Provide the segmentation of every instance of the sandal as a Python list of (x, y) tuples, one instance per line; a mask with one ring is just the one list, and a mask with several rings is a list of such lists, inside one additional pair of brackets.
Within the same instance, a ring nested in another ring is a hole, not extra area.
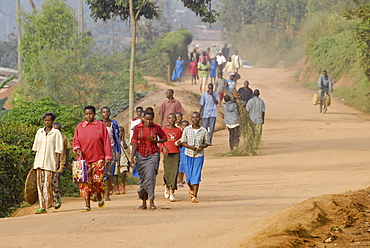
[(139, 210), (143, 210), (147, 209), (147, 207), (142, 205), (138, 207)]
[(59, 209), (62, 205), (61, 197), (58, 197), (58, 205), (54, 207), (56, 208), (54, 209)]
[(106, 204), (103, 198), (102, 200), (98, 201), (98, 208), (102, 209), (103, 208), (107, 205)]
[(152, 210), (154, 210), (158, 208), (154, 205), (152, 205), (148, 208)]
[(192, 198), (194, 197), (194, 191), (190, 190), (189, 191), (189, 197)]
[(91, 211), (91, 208), (89, 207), (85, 207), (80, 211), (82, 212), (86, 212)]
[(40, 208), (34, 213), (36, 214), (40, 214), (47, 213), (47, 211), (45, 209), (41, 208)]
[(193, 197), (192, 199), (192, 203), (198, 203), (198, 201), (196, 197)]

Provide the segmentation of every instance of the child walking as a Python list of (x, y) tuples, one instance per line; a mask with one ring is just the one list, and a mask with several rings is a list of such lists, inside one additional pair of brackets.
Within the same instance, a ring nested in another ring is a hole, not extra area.
[(165, 198), (169, 198), (171, 202), (175, 202), (175, 190), (177, 190), (177, 178), (178, 170), (180, 159), (180, 152), (179, 148), (175, 143), (181, 138), (182, 134), (181, 129), (175, 126), (176, 120), (176, 116), (174, 113), (170, 113), (167, 118), (169, 124), (162, 128), (167, 137), (167, 141), (161, 144), (160, 145), (162, 153), (164, 156), (163, 162), (164, 168), (164, 182), (166, 187), (165, 190)]
[[(123, 127), (119, 125), (119, 136), (120, 144), (122, 152), (120, 156), (119, 157), (119, 161), (117, 161), (117, 166), (115, 171), (114, 182), (114, 190), (116, 195), (120, 194), (124, 194), (126, 193), (125, 189), (125, 185), (127, 174), (129, 170), (130, 163), (129, 161), (128, 150), (129, 152), (128, 145), (128, 139), (123, 137), (125, 137), (125, 131)], [(122, 176), (121, 182), (119, 188), (119, 177), (120, 173)]]
[[(186, 183), (184, 179), (185, 171), (184, 167), (185, 161), (185, 147), (180, 145), (180, 160), (178, 172), (178, 186), (180, 187), (184, 187), (185, 182)], [(181, 122), (183, 123), (182, 124), (181, 129), (184, 130), (185, 128), (185, 127), (189, 126), (189, 122), (185, 120)]]
[(210, 142), (208, 132), (205, 128), (200, 125), (201, 117), (200, 112), (193, 112), (191, 116), (192, 125), (185, 128), (182, 136), (180, 140), (181, 145), (185, 147), (185, 166), (186, 182), (189, 187), (189, 195), (191, 199), (192, 203), (198, 203), (197, 199), (198, 195), (199, 186), (201, 179), (201, 173), (204, 162), (204, 149), (209, 146)]

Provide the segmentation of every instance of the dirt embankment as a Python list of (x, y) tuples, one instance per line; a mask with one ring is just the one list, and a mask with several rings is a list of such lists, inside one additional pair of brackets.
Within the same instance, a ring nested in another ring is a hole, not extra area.
[(306, 200), (296, 205), (281, 212), (277, 215), (269, 219), (265, 223), (266, 227), (241, 247), (267, 248), (280, 247), (336, 247), (365, 246), (370, 246), (370, 188), (353, 192), (349, 192), (341, 194), (323, 195)]

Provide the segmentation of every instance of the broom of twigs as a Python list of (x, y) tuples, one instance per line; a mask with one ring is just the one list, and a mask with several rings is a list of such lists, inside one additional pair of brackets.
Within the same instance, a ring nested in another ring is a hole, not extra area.
[[(255, 125), (251, 119), (248, 112), (241, 102), (239, 98), (235, 98), (238, 105), (239, 128), (240, 132), (240, 138), (238, 146), (229, 152), (223, 155), (228, 156), (250, 156), (257, 155), (256, 151), (258, 147), (259, 143), (259, 139)], [(231, 98), (237, 96), (235, 88), (230, 94)]]

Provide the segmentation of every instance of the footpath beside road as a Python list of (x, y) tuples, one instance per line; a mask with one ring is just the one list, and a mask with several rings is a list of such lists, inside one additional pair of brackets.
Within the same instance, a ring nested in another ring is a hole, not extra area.
[[(334, 99), (326, 114), (319, 114), (318, 107), (311, 104), (313, 92), (297, 84), (292, 77), (293, 72), (282, 69), (242, 69), (238, 87), (242, 86), (242, 81), (249, 79), (251, 89), (259, 89), (266, 104), (266, 120), (263, 128), (262, 145), (256, 157), (220, 157), (216, 154), (228, 152), (228, 131), (224, 130), (216, 132), (212, 147), (207, 147), (198, 204), (192, 204), (187, 194), (187, 188), (180, 188), (176, 194), (177, 201), (172, 203), (163, 197), (162, 166), (157, 178), (156, 197), (157, 210), (136, 210), (140, 203), (136, 195), (137, 186), (129, 186), (127, 194), (114, 196), (104, 209), (99, 209), (93, 203), (93, 211), (84, 213), (79, 212), (83, 205), (83, 198), (63, 198), (63, 206), (58, 210), (51, 210), (48, 214), (38, 215), (26, 215), (21, 217), (0, 219), (0, 247), (70, 247), (75, 246), (108, 247), (236, 247), (243, 243), (261, 228), (263, 223), (278, 212), (311, 197), (366, 188), (369, 181), (370, 134), (368, 130), (370, 116), (354, 109)], [(192, 86), (188, 80), (181, 84), (170, 87), (175, 89), (175, 98), (186, 101), (181, 94), (176, 94), (179, 89), (199, 93), (199, 85)], [(199, 110), (195, 102), (193, 110)]]

